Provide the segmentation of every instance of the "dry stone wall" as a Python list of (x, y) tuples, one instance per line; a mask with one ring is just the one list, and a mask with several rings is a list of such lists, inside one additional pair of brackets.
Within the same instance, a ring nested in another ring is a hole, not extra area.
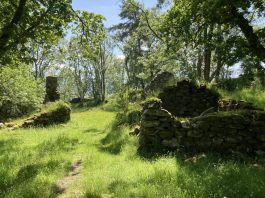
[(160, 103), (156, 102), (152, 103), (147, 103), (144, 107), (142, 114), (141, 124), (140, 129), (140, 143), (141, 147), (156, 146), (160, 146), (163, 139), (171, 139), (175, 137), (175, 128), (181, 124), (177, 121), (175, 119), (168, 111), (162, 108)]
[(208, 89), (204, 86), (198, 86), (191, 82), (185, 80), (180, 82), (175, 86), (165, 88), (159, 96), (162, 101), (153, 99), (144, 104), (141, 117), (140, 132), (140, 148), (155, 147), (174, 148), (181, 148), (190, 152), (203, 152), (212, 151), (225, 154), (232, 153), (238, 153), (252, 155), (265, 155), (265, 110), (256, 107), (251, 103), (244, 101), (237, 101), (230, 99), (219, 99), (219, 94), (212, 90)]
[(162, 101), (162, 106), (169, 111), (175, 116), (182, 117), (193, 117), (198, 116), (206, 110), (212, 108), (217, 111), (218, 107), (219, 94), (213, 90), (207, 89), (207, 86), (198, 86), (192, 82), (186, 80), (176, 83), (178, 85), (165, 88), (159, 95), (159, 97)]
[(219, 112), (206, 115), (201, 117), (193, 118), (189, 120), (185, 123), (186, 129), (183, 136), (183, 132), (179, 132), (176, 129), (176, 136), (182, 135), (180, 143), (185, 149), (192, 151), (216, 151), (222, 153), (229, 153), (238, 152), (246, 154), (253, 155), (264, 153), (265, 154), (265, 111), (245, 110), (240, 111)]
[(198, 152), (213, 151), (225, 154), (230, 153), (241, 153), (251, 155), (265, 155), (265, 111), (255, 110), (247, 110), (224, 112), (218, 112), (181, 121), (173, 116), (170, 112), (162, 108), (160, 103), (151, 104), (150, 102), (147, 106), (146, 104), (143, 109), (140, 130), (140, 148), (154, 147), (177, 148), (182, 148), (187, 151), (192, 152)]

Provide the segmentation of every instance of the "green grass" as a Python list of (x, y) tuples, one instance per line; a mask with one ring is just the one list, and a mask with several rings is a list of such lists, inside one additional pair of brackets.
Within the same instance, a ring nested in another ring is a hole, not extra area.
[(265, 109), (265, 90), (263, 89), (257, 89), (243, 88), (245, 89), (238, 90), (231, 92), (224, 91), (220, 90), (221, 95), (224, 97), (233, 98), (231, 99), (240, 100), (244, 100), (250, 102), (251, 102), (261, 108)]
[[(258, 161), (248, 160), (244, 162), (220, 159), (217, 155), (208, 155), (187, 161), (182, 154), (171, 154), (149, 158), (144, 158), (137, 153), (137, 137), (128, 136), (130, 129), (126, 127), (112, 127), (116, 112), (109, 112), (96, 108), (91, 110), (81, 109), (73, 111), (71, 122), (65, 125), (43, 129), (26, 129), (14, 131), (0, 130), (0, 197), (66, 197), (59, 194), (56, 185), (70, 170), (71, 164), (78, 159), (82, 160), (82, 168), (79, 177), (68, 187), (70, 192), (78, 192), (81, 197), (95, 198), (106, 197), (124, 198), (129, 197), (134, 198), (209, 197), (264, 197), (265, 187), (265, 177), (264, 158)], [(75, 197), (74, 194), (68, 194), (67, 197)]]

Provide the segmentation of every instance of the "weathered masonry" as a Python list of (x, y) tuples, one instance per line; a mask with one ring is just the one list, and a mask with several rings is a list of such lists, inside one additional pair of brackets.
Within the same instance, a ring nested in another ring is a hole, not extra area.
[[(188, 100), (195, 102), (198, 106), (188, 103), (180, 102), (184, 99), (180, 97), (175, 97), (175, 104), (182, 103), (177, 106), (164, 104), (164, 101), (167, 101), (165, 93), (169, 90), (182, 90), (182, 88), (173, 87), (167, 88), (162, 94), (162, 102), (154, 101), (149, 101), (144, 105), (142, 113), (140, 131), (140, 148), (150, 147), (181, 148), (187, 151), (196, 152), (200, 152), (211, 151), (223, 153), (234, 153), (238, 152), (250, 155), (261, 155), (265, 154), (265, 111), (255, 107), (250, 103), (241, 101), (227, 100), (217, 100), (215, 93), (211, 96), (211, 91), (206, 88), (204, 94), (199, 86), (197, 92), (193, 90), (197, 88), (194, 84), (190, 84), (186, 81), (179, 84), (188, 87), (192, 97), (197, 94), (202, 96), (197, 98), (193, 98)], [(170, 92), (171, 97), (170, 101), (174, 101), (172, 95), (176, 96), (181, 93), (174, 93)], [(202, 113), (212, 107), (215, 112)], [(209, 98), (213, 100), (207, 102), (204, 98)], [(200, 100), (203, 104), (199, 105)], [(194, 113), (191, 112), (194, 107)], [(204, 111), (202, 107), (204, 105)]]

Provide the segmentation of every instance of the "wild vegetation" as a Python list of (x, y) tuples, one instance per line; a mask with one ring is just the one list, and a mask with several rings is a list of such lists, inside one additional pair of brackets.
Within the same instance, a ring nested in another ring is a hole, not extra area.
[[(150, 121), (157, 121), (157, 116), (144, 117), (145, 106), (160, 107), (159, 112), (166, 112), (172, 122), (178, 120), (182, 128), (187, 128), (190, 117), (199, 116), (214, 128), (213, 124), (203, 116), (214, 110), (218, 124), (229, 128), (229, 124), (221, 123), (218, 116), (231, 115), (231, 120), (240, 113), (238, 104), (248, 105), (256, 108), (247, 113), (250, 122), (244, 120), (253, 127), (253, 134), (259, 133), (260, 148), (265, 148), (262, 118), (256, 119), (255, 115), (264, 115), (265, 103), (265, 0), (157, 0), (152, 7), (146, 7), (144, 1), (130, 0), (120, 0), (119, 21), (111, 27), (105, 26), (106, 17), (100, 14), (82, 10), (75, 10), (73, 4), (74, 0), (1, 0), (0, 7), (0, 197), (153, 197), (263, 197), (265, 190), (265, 150), (259, 149), (259, 155), (224, 155), (212, 152), (185, 152), (181, 147), (141, 150), (141, 135), (144, 129), (143, 124), (149, 124), (149, 132), (155, 129)], [(232, 112), (218, 113), (218, 99), (234, 102)], [(177, 82), (192, 83), (192, 87), (176, 88)], [(247, 139), (246, 132), (241, 125), (240, 132)], [(204, 93), (215, 93), (211, 100)], [(171, 131), (167, 126), (162, 126), (163, 130)], [(162, 117), (157, 125), (167, 120)], [(236, 128), (242, 123), (235, 120)], [(238, 129), (232, 127), (237, 135)], [(50, 78), (54, 83), (48, 84)]]
[(57, 186), (61, 179), (71, 171), (71, 165), (76, 161), (81, 160), (80, 178), (74, 181), (70, 181), (67, 187), (67, 198), (76, 195), (82, 197), (141, 197), (231, 197), (237, 196), (244, 197), (263, 197), (265, 172), (263, 164), (265, 160), (256, 161), (250, 158), (243, 163), (240, 159), (225, 159), (220, 156), (211, 154), (202, 154), (195, 156), (186, 156), (182, 154), (169, 153), (156, 157), (142, 156), (137, 153), (137, 142), (136, 138), (128, 135), (130, 130), (127, 126), (111, 127), (115, 117), (115, 112), (104, 111), (97, 108), (88, 110), (84, 109), (73, 110), (71, 122), (63, 126), (56, 126), (44, 129), (22, 129), (12, 132), (6, 130), (2, 131), (0, 139), (1, 145), (1, 168), (0, 172), (1, 176), (0, 184), (1, 194), (5, 197), (55, 197), (60, 195), (60, 190)]

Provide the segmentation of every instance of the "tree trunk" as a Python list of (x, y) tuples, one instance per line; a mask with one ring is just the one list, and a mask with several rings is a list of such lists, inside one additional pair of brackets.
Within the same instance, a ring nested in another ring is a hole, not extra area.
[(106, 84), (105, 80), (106, 82), (105, 77), (105, 71), (103, 71), (102, 76), (102, 80), (101, 78), (102, 82), (102, 88), (101, 99), (101, 103), (104, 103), (105, 99), (106, 91)]
[(14, 30), (19, 23), (23, 15), (25, 8), (27, 0), (20, 0), (18, 6), (10, 23), (5, 26), (0, 32), (2, 32), (2, 34), (0, 36), (0, 59), (5, 54), (7, 45), (11, 37), (14, 32)]
[(202, 76), (202, 68), (203, 58), (201, 50), (199, 50), (198, 55), (197, 70), (197, 78), (200, 80)]
[(207, 82), (211, 81), (210, 80), (210, 76), (211, 62), (212, 50), (210, 44), (212, 39), (213, 25), (210, 25), (209, 30), (208, 32), (208, 27), (205, 28), (204, 33), (205, 48), (204, 55), (204, 80)]
[(212, 74), (210, 80), (210, 81), (214, 79), (218, 82), (220, 78), (220, 73), (223, 66), (223, 64), (220, 56), (218, 56), (217, 59), (217, 64), (216, 69)]

